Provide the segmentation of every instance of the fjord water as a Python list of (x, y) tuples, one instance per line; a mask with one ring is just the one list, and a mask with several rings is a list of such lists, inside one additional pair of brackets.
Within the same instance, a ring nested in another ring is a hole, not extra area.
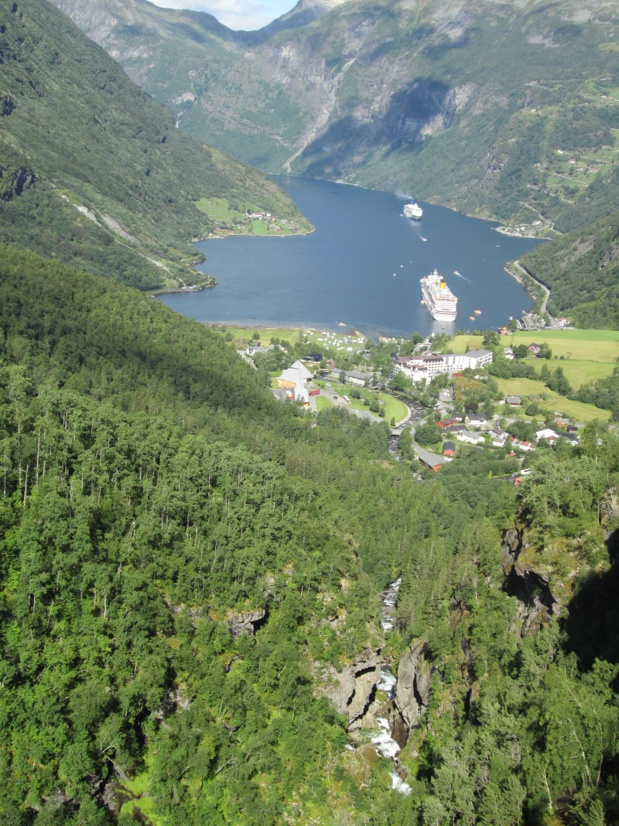
[[(343, 323), (373, 337), (379, 334), (409, 337), (414, 330), (425, 336), (431, 332), (497, 328), (531, 308), (532, 302), (525, 290), (503, 270), (505, 263), (518, 258), (538, 244), (536, 240), (508, 237), (495, 231), (496, 223), (469, 218), (444, 208), (423, 204), (424, 213), (421, 222), (412, 222), (401, 215), (404, 199), (391, 193), (302, 178), (276, 177), (317, 230), (313, 234), (281, 238), (236, 236), (209, 240), (196, 244), (207, 259), (199, 268), (216, 277), (219, 285), (210, 290), (163, 295), (161, 300), (180, 313), (203, 322), (255, 326), (303, 326), (327, 329)], [(436, 268), (458, 298), (458, 316), (454, 324), (436, 323), (422, 304), (419, 280)]]

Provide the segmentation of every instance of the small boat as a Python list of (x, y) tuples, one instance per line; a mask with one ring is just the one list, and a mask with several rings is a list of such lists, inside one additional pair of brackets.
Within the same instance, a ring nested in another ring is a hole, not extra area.
[(481, 310), (477, 309), (474, 311), (476, 315), (481, 315)]
[(470, 316), (470, 320), (475, 321), (475, 319), (476, 321), (475, 316)]

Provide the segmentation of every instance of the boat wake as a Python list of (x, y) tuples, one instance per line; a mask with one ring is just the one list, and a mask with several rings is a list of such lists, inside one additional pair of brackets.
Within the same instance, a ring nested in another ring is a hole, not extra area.
[(461, 278), (461, 279), (465, 280), (470, 283), (473, 283), (466, 277), (464, 276), (457, 270), (453, 272), (454, 275)]

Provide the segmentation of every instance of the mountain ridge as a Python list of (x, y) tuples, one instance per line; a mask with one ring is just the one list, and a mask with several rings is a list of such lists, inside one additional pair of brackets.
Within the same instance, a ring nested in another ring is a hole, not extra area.
[(76, 25), (45, 0), (20, 0), (0, 7), (2, 61), (0, 65), (1, 112), (0, 121), (0, 239), (72, 261), (76, 257), (95, 273), (112, 275), (141, 288), (210, 284), (212, 280), (189, 267), (199, 259), (190, 241), (207, 236), (218, 226), (209, 216), (209, 199), (223, 198), (240, 213), (259, 207), (294, 219), (300, 227), (308, 227), (285, 194), (267, 178), (176, 129), (173, 114), (130, 81), (119, 65), (80, 31)]

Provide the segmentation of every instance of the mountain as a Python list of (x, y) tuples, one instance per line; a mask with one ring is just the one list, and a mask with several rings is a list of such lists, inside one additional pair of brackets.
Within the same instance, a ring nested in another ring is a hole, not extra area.
[(189, 265), (198, 259), (189, 242), (209, 234), (227, 221), (248, 229), (251, 219), (242, 215), (261, 208), (288, 219), (300, 229), (309, 227), (285, 194), (263, 175), (202, 144), (176, 128), (173, 114), (133, 84), (115, 61), (86, 37), (70, 20), (45, 0), (21, 0), (0, 5), (0, 239), (68, 261), (78, 260), (95, 273), (111, 275), (140, 288), (209, 283), (209, 278), (193, 271)]
[(617, 4), (611, 1), (579, 3), (570, 0), (499, 3), (489, 0), (450, 3), (372, 0), (356, 0), (319, 6), (304, 3), (248, 40), (244, 33), (220, 32), (207, 15), (158, 10), (143, 0), (130, 0), (121, 10), (115, 0), (56, 0), (57, 4), (123, 64), (134, 79), (157, 98), (174, 107), (181, 127), (242, 159), (270, 171), (283, 170), (388, 189), (413, 191), (414, 195), (478, 215), (498, 218), (524, 231), (545, 234), (572, 229), (611, 211), (617, 188), (617, 149), (619, 68)]

